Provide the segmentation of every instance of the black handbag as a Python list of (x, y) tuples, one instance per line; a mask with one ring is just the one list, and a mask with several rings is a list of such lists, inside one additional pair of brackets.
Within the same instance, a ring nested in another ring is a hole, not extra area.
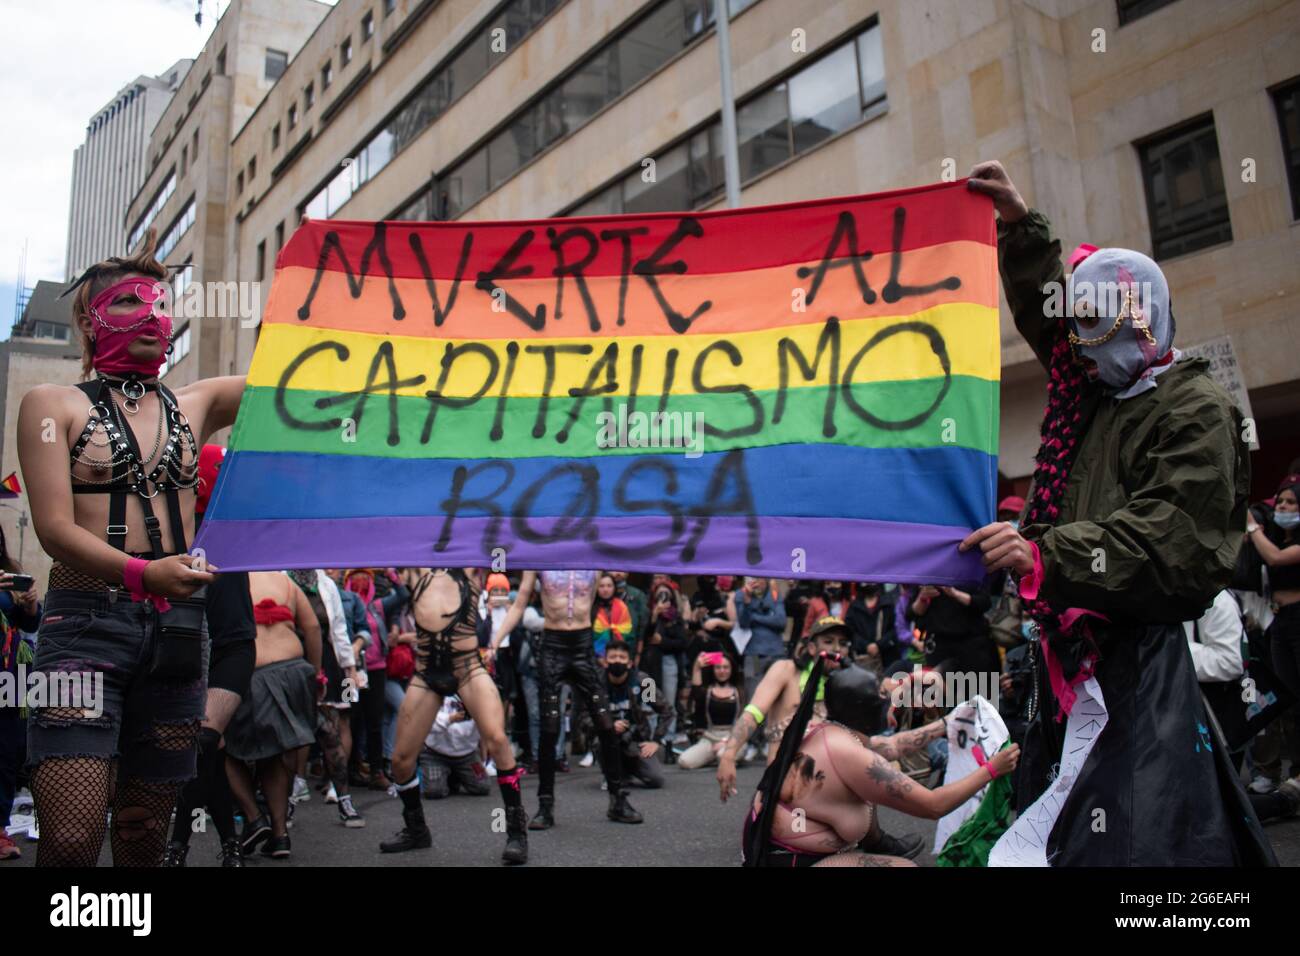
[(187, 599), (169, 599), (169, 610), (157, 612), (154, 647), (150, 675), (167, 680), (192, 681), (201, 679), (204, 673), (203, 658), (203, 640), (206, 611), (206, 587), (202, 587)]

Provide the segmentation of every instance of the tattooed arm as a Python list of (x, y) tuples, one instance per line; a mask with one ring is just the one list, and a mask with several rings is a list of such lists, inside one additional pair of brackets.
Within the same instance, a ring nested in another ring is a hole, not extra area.
[[(863, 750), (850, 741), (848, 746), (841, 743), (836, 746), (837, 766), (840, 755), (852, 757), (856, 765), (846, 778), (859, 798), (867, 802), (878, 803), (919, 818), (938, 819), (960, 806), (993, 779), (989, 769), (981, 767), (960, 780), (930, 790), (894, 768), (887, 760), (875, 752)], [(1019, 748), (1014, 744), (995, 755), (990, 762), (1000, 775), (1012, 771), (1018, 762)]]
[(932, 741), (944, 737), (946, 733), (946, 724), (943, 718), (916, 729), (889, 736), (874, 736), (869, 739), (868, 746), (887, 761), (898, 760), (903, 756), (923, 749)]

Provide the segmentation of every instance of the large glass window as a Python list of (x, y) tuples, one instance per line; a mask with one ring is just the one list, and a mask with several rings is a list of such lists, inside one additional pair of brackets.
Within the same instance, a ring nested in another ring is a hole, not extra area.
[[(838, 46), (789, 77), (750, 97), (737, 111), (738, 139), (742, 183), (887, 108), (878, 26), (874, 24), (858, 36)], [(656, 155), (656, 183), (644, 183), (641, 168), (634, 168), (621, 179), (573, 207), (567, 215), (579, 215), (660, 210), (684, 210), (707, 204), (724, 191), (725, 179), (720, 121), (716, 120), (681, 143)]]
[(287, 53), (283, 51), (267, 48), (265, 53), (264, 78), (272, 82), (279, 79), (287, 68), (289, 58)]
[(194, 223), (196, 214), (196, 206), (195, 201), (192, 197), (182, 212), (168, 229), (161, 239), (155, 254), (157, 259), (162, 260), (172, 251), (183, 236)]
[(169, 172), (167, 178), (156, 194), (132, 230), (128, 239), (128, 248), (133, 250), (143, 237), (148, 228), (176, 189), (177, 178), (175, 168)]
[(845, 44), (792, 77), (789, 82), (789, 101), (795, 154), (799, 153), (848, 128), (858, 121), (862, 114), (857, 78), (856, 52), (853, 44)]
[(1206, 117), (1139, 145), (1145, 182), (1155, 259), (1160, 259), (1183, 254), (1232, 239), (1232, 233), (1213, 117)]
[(1300, 219), (1300, 78), (1274, 91), (1273, 96), (1278, 118), (1279, 129), (1290, 188), (1293, 218)]
[(618, 89), (611, 91), (614, 95), (629, 89), (661, 66), (681, 50), (692, 36), (682, 15), (682, 7), (676, 3), (666, 3), (661, 5), (620, 37), (615, 46), (618, 63)]
[(749, 101), (737, 111), (737, 132), (740, 173), (742, 180), (747, 180), (789, 158), (791, 154), (787, 91), (787, 85), (782, 83)]
[(487, 192), (488, 172), (488, 150), (480, 149), (470, 156), (444, 178), (445, 201), (446, 207), (445, 214), (447, 218), (455, 218), (479, 200)]
[[(505, 28), (507, 53), (525, 39), (563, 0), (510, 0), (506, 7), (480, 25), (467, 42), (451, 59), (438, 67), (374, 137), (360, 148), (356, 157), (368, 158), (368, 167), (355, 171), (353, 190), (383, 169), (392, 157), (406, 147), (486, 74), (503, 56), (491, 51), (492, 29)], [(563, 134), (563, 129), (557, 129), (558, 111), (548, 115), (532, 116), (523, 122), (534, 128), (518, 128), (508, 137), (502, 134), (494, 156), (499, 158), (493, 169), (510, 170), (501, 174), (506, 177), (534, 154), (539, 147)], [(303, 211), (309, 216), (312, 209), (336, 209), (332, 201), (320, 201), (332, 184), (327, 184), (304, 204)], [(328, 86), (333, 72), (322, 71), (322, 87)]]

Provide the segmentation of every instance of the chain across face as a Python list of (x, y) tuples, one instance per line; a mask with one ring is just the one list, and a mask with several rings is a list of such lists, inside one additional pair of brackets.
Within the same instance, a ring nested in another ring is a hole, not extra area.
[(93, 366), (97, 371), (115, 374), (130, 374), (157, 375), (165, 355), (163, 348), (159, 348), (156, 355), (147, 358), (131, 354), (131, 346), (140, 338), (155, 337), (165, 348), (170, 342), (173, 329), (171, 318), (166, 312), (165, 287), (160, 281), (144, 277), (132, 276), (114, 283), (95, 296), (89, 304), (89, 315), (95, 327), (92, 343)]

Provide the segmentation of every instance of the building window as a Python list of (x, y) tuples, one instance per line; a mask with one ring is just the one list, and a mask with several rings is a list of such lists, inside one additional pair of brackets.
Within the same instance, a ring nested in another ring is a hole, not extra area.
[(1174, 0), (1117, 0), (1117, 6), (1120, 26), (1130, 23), (1174, 2)]
[(304, 112), (310, 109), (314, 103), (314, 83), (309, 83), (304, 89)]
[(251, 186), (252, 181), (255, 179), (256, 175), (257, 163), (255, 156), (250, 159), (248, 166), (248, 180)]
[(283, 248), (285, 233), (285, 226), (283, 221), (277, 224), (275, 231), (275, 246), (277, 253)]
[(197, 126), (193, 133), (191, 144), (191, 158), (196, 164), (199, 160), (199, 130)]
[(352, 39), (349, 35), (340, 46), (340, 50), (341, 66), (345, 66), (349, 64), (352, 58)]
[(181, 153), (179, 168), (181, 176), (184, 176), (187, 170), (188, 164), (188, 147), (183, 145)]
[[(822, 54), (800, 70), (749, 97), (737, 110), (740, 173), (742, 184), (887, 108), (879, 28), (874, 24), (855, 37)], [(655, 156), (655, 182), (645, 182), (639, 165), (618, 181), (588, 197), (561, 214), (572, 215), (682, 211), (707, 204), (723, 192), (725, 186), (720, 120), (715, 120), (680, 143), (666, 148)]]
[(396, 0), (384, 0), (384, 8), (385, 16), (389, 16), (395, 11), (396, 5)]
[[(192, 259), (185, 264), (184, 268), (177, 271), (173, 280), (172, 287), (173, 303), (181, 300), (192, 281), (194, 269)], [(174, 306), (174, 311), (178, 311), (178, 307)]]
[(226, 71), (226, 58), (227, 52), (226, 47), (223, 47), (217, 55), (216, 62), (215, 71), (217, 75), (225, 75)]
[(177, 178), (176, 172), (174, 168), (168, 175), (167, 179), (153, 198), (145, 212), (140, 218), (132, 229), (128, 239), (128, 249), (134, 249), (144, 236), (148, 227), (160, 212), (175, 190)]
[(288, 56), (286, 52), (268, 48), (266, 51), (264, 77), (273, 83), (281, 77), (287, 68)]
[(273, 126), (272, 133), (272, 149), (278, 149), (280, 144), (281, 134), (281, 125), (278, 123)]
[(1213, 117), (1205, 116), (1138, 145), (1144, 176), (1155, 259), (1163, 259), (1232, 240), (1227, 201)]
[(288, 126), (289, 130), (293, 130), (297, 124), (297, 104), (293, 104), (289, 106), (288, 117)]
[(170, 254), (180, 240), (194, 223), (196, 216), (196, 204), (192, 197), (182, 212), (164, 234), (159, 243), (154, 256), (160, 261)]
[(236, 183), (236, 194), (238, 195), (242, 194), (244, 187), (244, 173), (242, 170), (237, 174)]
[(362, 18), (361, 25), (361, 30), (362, 42), (368, 41), (374, 35), (374, 23), (373, 14), (369, 12)]
[(1293, 219), (1300, 219), (1300, 79), (1295, 79), (1285, 86), (1273, 91), (1274, 103), (1276, 107), (1285, 163), (1287, 168), (1291, 199)]
[(266, 244), (265, 240), (258, 243), (256, 251), (255, 274), (256, 280), (260, 282), (264, 279)]
[(321, 81), (322, 89), (328, 89), (332, 81), (333, 74), (332, 61), (328, 61), (321, 69)]

